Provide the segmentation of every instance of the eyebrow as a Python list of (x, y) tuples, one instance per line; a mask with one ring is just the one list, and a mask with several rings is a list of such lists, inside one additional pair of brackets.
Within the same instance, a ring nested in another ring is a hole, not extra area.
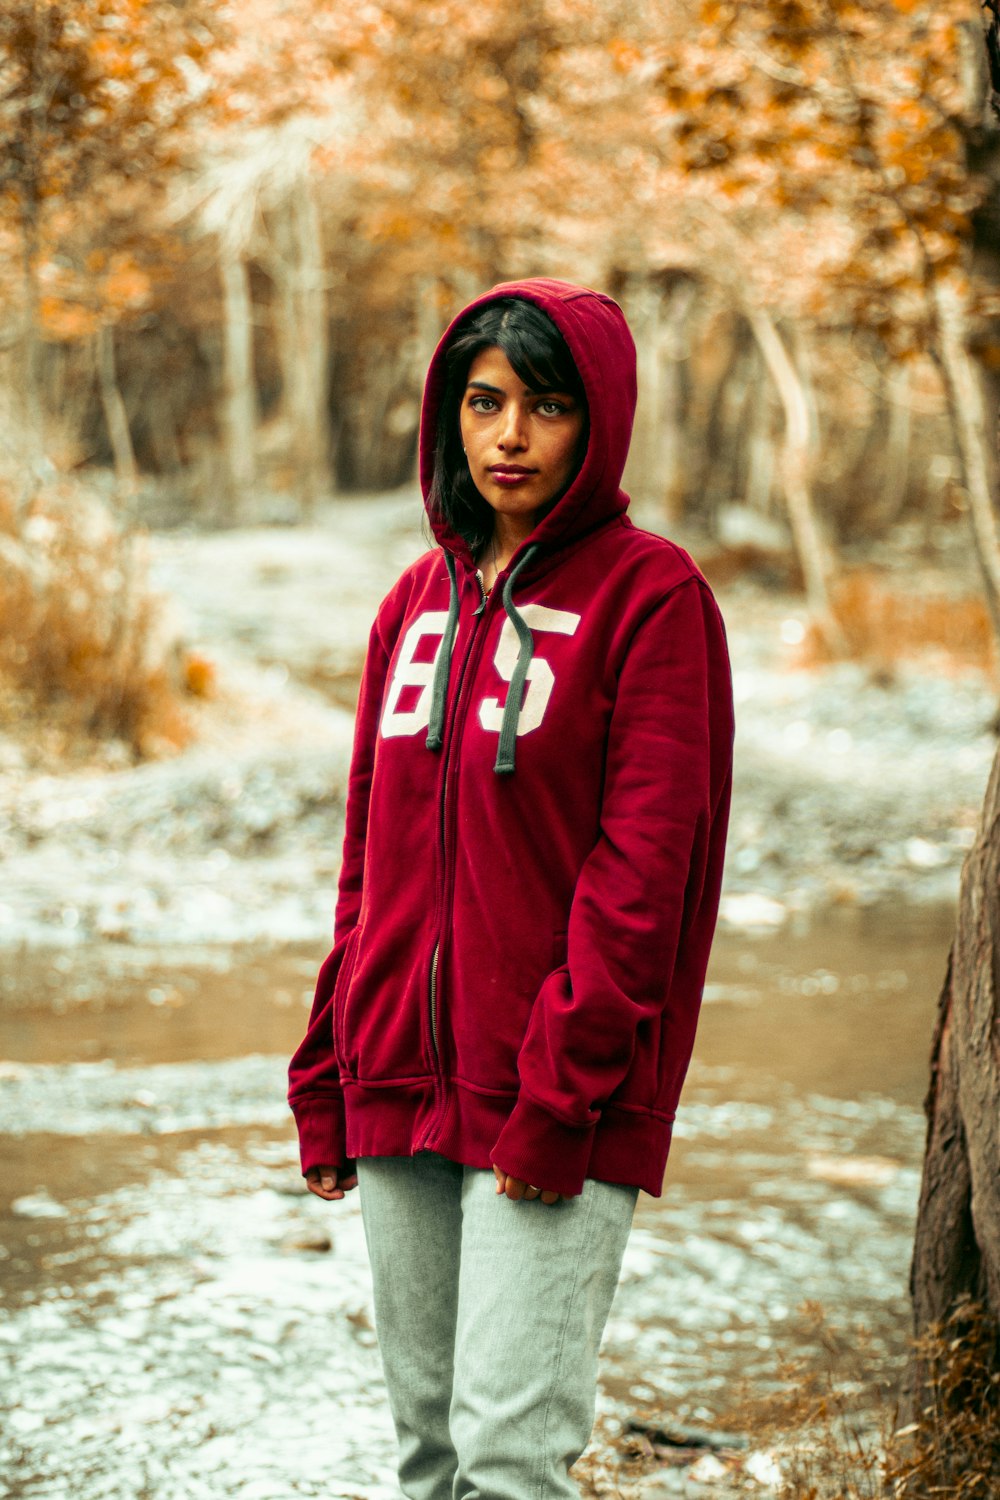
[[(506, 393), (500, 388), (479, 380), (469, 380), (466, 389), (476, 389), (502, 396)], [(576, 398), (567, 390), (565, 391), (555, 388), (544, 390), (531, 393), (542, 396), (563, 395), (576, 402)]]

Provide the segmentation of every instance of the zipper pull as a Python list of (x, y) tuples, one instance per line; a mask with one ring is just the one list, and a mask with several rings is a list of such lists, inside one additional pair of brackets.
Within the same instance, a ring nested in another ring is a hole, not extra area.
[(473, 618), (481, 616), (486, 607), (489, 595), (486, 590), (481, 572), (477, 568), (476, 576), (479, 583), (482, 595), (481, 601), (473, 612)]

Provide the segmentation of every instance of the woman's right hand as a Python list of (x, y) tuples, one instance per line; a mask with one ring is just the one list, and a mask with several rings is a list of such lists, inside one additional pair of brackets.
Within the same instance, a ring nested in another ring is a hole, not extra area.
[(310, 1191), (325, 1200), (332, 1201), (343, 1199), (346, 1193), (357, 1186), (358, 1178), (353, 1168), (347, 1169), (326, 1165), (309, 1167), (305, 1175), (307, 1186)]

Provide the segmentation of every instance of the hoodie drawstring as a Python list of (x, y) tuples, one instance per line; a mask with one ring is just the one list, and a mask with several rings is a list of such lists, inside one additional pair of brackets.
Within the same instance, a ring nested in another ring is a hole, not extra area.
[[(502, 598), (504, 609), (518, 636), (519, 648), (515, 667), (510, 680), (501, 722), (498, 749), (494, 770), (495, 774), (512, 774), (515, 769), (517, 728), (521, 708), (524, 685), (533, 655), (534, 645), (532, 632), (512, 601), (513, 589), (519, 574), (540, 550), (539, 544), (531, 544), (505, 581)], [(450, 598), (445, 630), (436, 660), (433, 679), (429, 725), (426, 743), (428, 750), (442, 749), (445, 712), (451, 660), (459, 613), (459, 599), (454, 557), (446, 547), (444, 553), (450, 581)]]
[(505, 611), (516, 631), (519, 641), (519, 651), (508, 689), (502, 717), (498, 749), (494, 770), (495, 774), (512, 774), (515, 769), (516, 738), (524, 685), (533, 655), (534, 643), (531, 630), (513, 603), (512, 596), (515, 581), (524, 567), (540, 550), (537, 544), (531, 544), (507, 578), (503, 591), (503, 603)]
[(432, 750), (441, 750), (443, 742), (443, 732), (447, 691), (452, 653), (459, 615), (459, 600), (454, 555), (447, 549), (443, 549), (450, 580), (450, 592), (448, 612), (443, 637), (436, 660), (433, 678), (429, 725), (425, 746)]

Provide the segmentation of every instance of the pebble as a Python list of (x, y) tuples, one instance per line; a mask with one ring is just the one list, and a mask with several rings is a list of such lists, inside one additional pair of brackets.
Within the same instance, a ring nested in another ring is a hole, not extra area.
[(295, 1230), (280, 1241), (280, 1249), (286, 1253), (306, 1252), (311, 1253), (330, 1253), (333, 1248), (333, 1240), (327, 1231), (317, 1228), (306, 1227)]
[(13, 1214), (19, 1217), (38, 1219), (62, 1219), (69, 1216), (68, 1208), (55, 1200), (45, 1191), (39, 1191), (33, 1194), (23, 1195), (13, 1200), (10, 1207)]

